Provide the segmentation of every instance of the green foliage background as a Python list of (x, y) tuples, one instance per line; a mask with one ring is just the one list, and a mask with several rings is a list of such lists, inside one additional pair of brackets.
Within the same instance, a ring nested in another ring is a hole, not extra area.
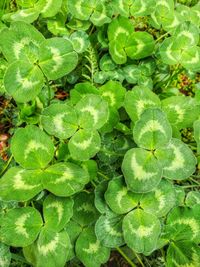
[(111, 254), (116, 251), (121, 254), (130, 266), (200, 267), (200, 183), (199, 179), (200, 139), (200, 2), (193, 0), (91, 0), (15, 0), (11, 1), (3, 0), (0, 4), (0, 96), (7, 104), (2, 109), (2, 124), (9, 123), (7, 134), (11, 136), (7, 150), (9, 160), (0, 164), (0, 267), (17, 266), (51, 267), (78, 266), (94, 267), (103, 266), (108, 262)]

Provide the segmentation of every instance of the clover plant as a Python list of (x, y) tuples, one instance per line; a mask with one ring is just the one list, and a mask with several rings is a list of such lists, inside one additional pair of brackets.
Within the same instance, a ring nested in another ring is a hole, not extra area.
[(5, 0), (0, 6), (1, 11), (0, 34), (0, 95), (14, 106), (9, 144), (9, 161), (1, 171), (0, 186), (0, 267), (15, 266), (55, 267), (74, 266), (99, 267), (107, 263), (112, 252), (117, 250), (131, 266), (200, 267), (200, 183), (199, 179), (200, 127), (200, 48), (199, 44), (200, 24), (200, 5), (197, 1), (151, 0), (88, 0), (21, 0), (9, 1)]

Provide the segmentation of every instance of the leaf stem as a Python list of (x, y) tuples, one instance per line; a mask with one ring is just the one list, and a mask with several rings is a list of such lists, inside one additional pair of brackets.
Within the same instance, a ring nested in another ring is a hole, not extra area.
[(182, 186), (182, 188), (191, 188), (200, 187), (200, 185), (190, 185), (186, 186)]
[(97, 174), (98, 174), (106, 180), (110, 180), (109, 177), (104, 174), (100, 172), (97, 172)]
[(146, 267), (145, 266), (142, 261), (138, 254), (133, 250), (132, 250), (136, 257), (138, 261), (142, 267)]
[(0, 176), (3, 175), (9, 166), (13, 158), (13, 155), (11, 155), (5, 166), (2, 171), (1, 170)]
[(50, 104), (51, 96), (51, 88), (50, 87), (48, 78), (47, 78), (42, 69), (39, 65), (38, 63), (37, 67), (38, 66), (42, 73), (45, 79), (45, 83), (48, 89), (48, 106)]
[(169, 32), (166, 32), (166, 33), (162, 35), (157, 39), (156, 40), (155, 42), (157, 43), (157, 42), (169, 34)]
[(189, 179), (195, 183), (200, 186), (200, 183), (194, 179), (192, 178)]
[(136, 267), (136, 266), (126, 254), (118, 247), (116, 249), (121, 255), (130, 265), (130, 266), (135, 267)]

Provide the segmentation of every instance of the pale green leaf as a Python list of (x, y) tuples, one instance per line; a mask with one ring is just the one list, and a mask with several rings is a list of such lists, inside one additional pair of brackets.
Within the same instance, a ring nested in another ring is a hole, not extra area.
[(20, 128), (17, 130), (12, 138), (11, 143), (11, 151), (16, 161), (23, 167), (29, 169), (33, 169), (42, 168), (46, 167), (48, 163), (52, 160), (54, 153), (54, 146), (52, 141), (48, 135), (44, 133), (41, 129), (36, 126), (32, 125), (29, 125), (24, 128)]
[(67, 103), (54, 103), (49, 106), (43, 110), (41, 118), (41, 123), (44, 128), (48, 133), (49, 134), (53, 135), (61, 139), (66, 139), (70, 137), (75, 133), (78, 128), (78, 121), (76, 113), (72, 106), (71, 106)]
[(43, 204), (43, 214), (46, 228), (51, 229), (58, 232), (62, 230), (69, 221), (73, 214), (73, 207), (74, 201), (70, 198), (63, 198), (55, 196), (50, 194), (44, 201)]
[(157, 108), (150, 108), (145, 110), (142, 114), (140, 118), (136, 123), (133, 130), (133, 136), (134, 140), (139, 147), (141, 147), (152, 150), (161, 147), (165, 145), (169, 142), (172, 137), (172, 129), (170, 124), (168, 121), (166, 116), (164, 112)]
[(16, 200), (17, 201), (27, 201), (32, 198), (40, 192), (43, 188), (41, 181), (41, 176), (42, 172), (39, 170), (26, 170), (19, 167), (13, 167), (8, 170), (0, 180), (0, 198), (6, 201)]
[[(77, 132), (76, 132), (74, 136), (70, 139), (69, 144), (69, 150), (72, 157), (72, 158), (80, 161), (84, 161), (88, 160), (96, 155), (96, 154), (100, 149), (101, 144), (101, 140), (99, 135), (97, 131), (93, 130), (94, 131), (84, 130), (81, 129)], [(90, 115), (91, 114), (88, 114), (88, 118)]]
[(39, 65), (46, 76), (49, 80), (55, 80), (62, 77), (67, 74), (71, 72), (76, 66), (78, 62), (78, 58), (77, 54), (73, 49), (72, 43), (68, 40), (62, 38), (56, 37), (52, 37), (54, 38), (47, 39), (41, 44), (39, 54)]
[(10, 266), (11, 258), (11, 254), (10, 250), (8, 246), (2, 243), (0, 243), (0, 266), (3, 267), (8, 267)]
[(2, 220), (0, 231), (0, 238), (2, 242), (8, 245), (14, 246), (17, 247), (24, 247), (29, 245), (33, 242), (34, 242), (38, 235), (40, 231), (43, 224), (42, 219), (40, 214), (35, 208), (29, 207), (25, 207), (21, 208), (18, 208), (10, 210), (5, 214)]
[(58, 196), (65, 197), (66, 197), (70, 196), (83, 189), (85, 184), (89, 181), (89, 179), (88, 172), (79, 166), (73, 163), (58, 163), (54, 165), (53, 165), (46, 169), (43, 178), (43, 186), (52, 193)]
[(139, 193), (146, 192), (153, 190), (159, 183), (161, 179), (162, 175), (162, 169), (159, 163), (152, 153), (141, 148), (135, 148), (128, 150), (125, 155), (122, 164), (122, 171), (124, 175), (126, 183), (127, 183), (128, 187), (131, 191)]
[(79, 259), (84, 265), (86, 267), (94, 267), (94, 263), (95, 263), (95, 267), (100, 267), (101, 265), (102, 264), (107, 262), (109, 258), (110, 254), (110, 249), (103, 246), (101, 244), (99, 240), (97, 240), (93, 227), (89, 227), (85, 229), (84, 229), (82, 233), (80, 235), (76, 243), (76, 254)]
[(149, 213), (147, 213), (140, 209), (136, 209), (124, 217), (123, 224), (123, 228), (124, 238), (128, 246), (132, 249), (138, 253), (142, 253), (147, 254), (151, 253), (156, 247), (158, 239), (159, 236), (161, 231), (161, 227), (159, 219), (154, 215)]

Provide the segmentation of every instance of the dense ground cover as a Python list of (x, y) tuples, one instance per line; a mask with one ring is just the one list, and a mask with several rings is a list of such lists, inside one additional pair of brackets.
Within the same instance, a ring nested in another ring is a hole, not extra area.
[(199, 1), (149, 0), (103, 0), (99, 1), (71, 0), (20, 0), (12, 1), (2, 0), (0, 6), (0, 156), (0, 266), (73, 267), (77, 266), (96, 267), (101, 266), (200, 267), (200, 164), (200, 49), (199, 45), (200, 7)]

